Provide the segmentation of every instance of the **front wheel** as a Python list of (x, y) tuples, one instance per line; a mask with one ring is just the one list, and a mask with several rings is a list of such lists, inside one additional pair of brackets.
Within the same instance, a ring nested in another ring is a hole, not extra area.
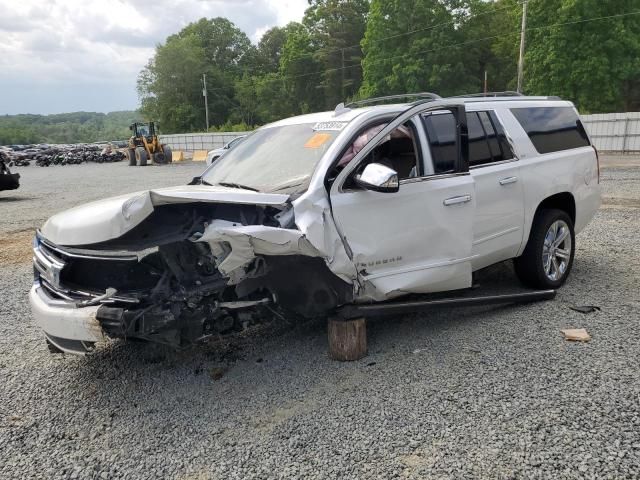
[(138, 166), (146, 166), (147, 164), (148, 157), (147, 152), (144, 147), (137, 147), (135, 150), (135, 157), (137, 161)]
[(534, 219), (529, 239), (523, 254), (514, 261), (516, 274), (524, 284), (534, 288), (549, 289), (558, 288), (564, 284), (571, 270), (574, 257), (575, 236), (573, 222), (567, 213), (561, 210), (550, 209), (540, 211)]
[(167, 145), (162, 145), (162, 151), (163, 149), (165, 163), (172, 163), (172, 152), (171, 148)]

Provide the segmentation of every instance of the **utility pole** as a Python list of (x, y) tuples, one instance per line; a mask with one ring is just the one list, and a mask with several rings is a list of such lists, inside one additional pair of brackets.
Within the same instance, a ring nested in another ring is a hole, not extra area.
[(209, 127), (209, 119), (208, 100), (207, 91), (206, 78), (206, 74), (203, 73), (203, 94), (205, 106), (206, 122), (206, 129), (208, 133)]
[(345, 50), (343, 47), (341, 50), (341, 82), (341, 89), (342, 101), (346, 101), (345, 90)]
[(522, 22), (521, 31), (520, 48), (518, 66), (517, 91), (518, 93), (522, 93), (523, 76), (524, 62), (525, 40), (526, 27), (527, 9), (527, 1), (525, 0), (523, 4)]
[(484, 72), (484, 94), (486, 95), (488, 92), (488, 73), (486, 69)]

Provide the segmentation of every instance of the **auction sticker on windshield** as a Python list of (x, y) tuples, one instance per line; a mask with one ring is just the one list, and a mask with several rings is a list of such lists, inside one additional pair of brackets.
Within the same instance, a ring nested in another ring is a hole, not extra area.
[(319, 122), (314, 125), (313, 128), (314, 131), (341, 131), (347, 124), (347, 122), (341, 122), (329, 121), (327, 122)]
[(319, 148), (332, 138), (331, 134), (325, 133), (316, 133), (305, 143), (304, 147), (310, 149), (317, 149)]

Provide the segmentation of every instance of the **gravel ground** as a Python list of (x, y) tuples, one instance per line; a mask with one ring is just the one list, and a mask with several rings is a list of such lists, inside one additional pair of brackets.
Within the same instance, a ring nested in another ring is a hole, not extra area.
[[(578, 238), (574, 271), (555, 301), (520, 306), (438, 310), (429, 313), (368, 322), (370, 356), (355, 363), (337, 363), (327, 359), (326, 326), (318, 321), (287, 329), (274, 329), (226, 343), (202, 345), (178, 353), (160, 346), (114, 342), (88, 357), (51, 356), (31, 319), (26, 294), (31, 282), (27, 237), (50, 213), (91, 199), (146, 187), (183, 183), (201, 171), (201, 165), (187, 164), (139, 170), (115, 164), (23, 169), (23, 187), (15, 193), (0, 192), (0, 246), (13, 243), (14, 253), (0, 262), (0, 478), (165, 478), (188, 479), (247, 478), (634, 478), (640, 477), (640, 253), (640, 168), (623, 164), (603, 170), (605, 204), (595, 220)], [(509, 265), (499, 265), (483, 275), (484, 283), (508, 285), (515, 281)], [(586, 344), (567, 343), (558, 331), (566, 327), (586, 327), (594, 339)], [(568, 309), (570, 305), (598, 305), (601, 311), (585, 315)]]

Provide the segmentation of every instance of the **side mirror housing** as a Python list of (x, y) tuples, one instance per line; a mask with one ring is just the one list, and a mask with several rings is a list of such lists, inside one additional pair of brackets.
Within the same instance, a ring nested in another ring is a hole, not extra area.
[(385, 193), (393, 193), (399, 191), (399, 180), (398, 173), (392, 169), (384, 165), (376, 163), (372, 163), (367, 165), (361, 174), (355, 176), (355, 180), (356, 184), (365, 189)]

